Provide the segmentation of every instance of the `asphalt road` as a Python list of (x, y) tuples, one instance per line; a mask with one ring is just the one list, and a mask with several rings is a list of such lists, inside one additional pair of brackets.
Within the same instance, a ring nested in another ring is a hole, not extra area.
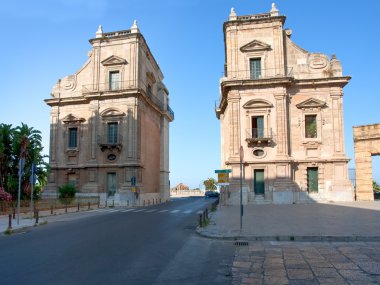
[(165, 204), (151, 206), (128, 211), (124, 209), (99, 210), (77, 216), (59, 217), (45, 226), (34, 228), (29, 232), (0, 237), (0, 284), (149, 284), (208, 284), (231, 284), (231, 270), (235, 249), (232, 243), (201, 238), (195, 232), (198, 216), (197, 212), (203, 210), (214, 200), (201, 198), (175, 199)]

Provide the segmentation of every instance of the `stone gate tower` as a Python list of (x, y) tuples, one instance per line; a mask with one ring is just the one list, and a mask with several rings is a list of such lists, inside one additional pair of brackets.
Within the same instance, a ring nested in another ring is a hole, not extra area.
[(88, 54), (89, 58), (79, 71), (58, 81), (53, 88), (50, 99), (44, 100), (51, 108), (50, 165), (52, 170), (44, 193), (55, 195), (58, 187), (68, 182), (76, 185), (80, 195), (98, 195), (103, 199), (112, 199), (117, 204), (137, 204), (144, 200), (160, 199), (165, 200), (169, 198), (169, 124), (174, 118), (174, 114), (169, 105), (169, 93), (163, 82), (163, 75), (135, 21), (131, 29), (105, 33), (100, 26), (94, 38), (89, 40), (93, 48)]
[(341, 63), (333, 54), (331, 58), (321, 53), (311, 53), (297, 46), (291, 39), (292, 30), (283, 28), (286, 19), (273, 4), (270, 13), (240, 16), (232, 8), (228, 21), (223, 24), (225, 51), (225, 73), (220, 84), (220, 101), (216, 111), (221, 127), (221, 146), (222, 168), (230, 168), (232, 172), (232, 181), (228, 191), (229, 203), (238, 203), (239, 177), (239, 150), (242, 145), (244, 152), (244, 203), (292, 203), (315, 200), (349, 201), (353, 200), (353, 187), (348, 178), (348, 159), (345, 155), (343, 121), (343, 88), (351, 78), (343, 75)]

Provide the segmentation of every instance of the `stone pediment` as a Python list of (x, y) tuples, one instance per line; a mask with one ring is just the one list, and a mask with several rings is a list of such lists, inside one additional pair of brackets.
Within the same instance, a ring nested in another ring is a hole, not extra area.
[(70, 113), (70, 114), (63, 118), (62, 121), (65, 123), (80, 123), (85, 121), (85, 119), (83, 118), (79, 118)]
[(148, 72), (146, 73), (147, 77), (152, 84), (156, 83), (156, 80), (154, 75), (153, 72)]
[(112, 108), (109, 108), (105, 110), (101, 113), (102, 118), (103, 117), (116, 117), (125, 116), (125, 113), (120, 111), (120, 110)]
[(109, 57), (101, 62), (103, 66), (118, 65), (123, 65), (129, 63), (126, 60), (120, 57), (113, 55)]
[(254, 99), (249, 101), (243, 105), (243, 108), (248, 109), (266, 108), (271, 108), (274, 106), (271, 103), (263, 99)]
[(271, 48), (271, 46), (265, 43), (261, 42), (257, 40), (254, 40), (249, 43), (241, 47), (240, 50), (243, 52), (262, 51), (265, 50), (270, 50)]
[(326, 106), (326, 102), (314, 98), (310, 98), (296, 105), (296, 107), (300, 109), (315, 108), (322, 108)]

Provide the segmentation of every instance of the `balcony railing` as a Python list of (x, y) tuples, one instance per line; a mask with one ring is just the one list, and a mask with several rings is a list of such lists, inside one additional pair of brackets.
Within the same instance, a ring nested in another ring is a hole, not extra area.
[(121, 151), (123, 139), (122, 135), (112, 136), (108, 136), (107, 134), (105, 135), (99, 135), (97, 141), (102, 151), (106, 150), (107, 149), (116, 149), (119, 151)]
[(118, 92), (130, 89), (136, 89), (138, 88), (138, 84), (136, 80), (132, 80), (128, 81), (116, 81), (107, 83), (82, 85), (82, 91), (85, 95), (85, 93), (108, 92)]
[(102, 93), (99, 95), (103, 95), (104, 93), (109, 94), (117, 93), (126, 92), (130, 90), (136, 90), (140, 88), (144, 90), (147, 97), (163, 112), (168, 111), (169, 115), (174, 119), (174, 111), (170, 108), (168, 104), (164, 104), (147, 86), (145, 83), (141, 82), (139, 83), (135, 80), (131, 80), (129, 81), (116, 81), (107, 83), (83, 85), (82, 88), (82, 92), (86, 95), (91, 94), (95, 94)]
[(246, 130), (246, 141), (250, 144), (254, 144), (269, 143), (273, 141), (273, 133), (271, 128), (251, 128)]
[(267, 79), (280, 78), (293, 77), (293, 72), (292, 68), (282, 69), (278, 69), (272, 68), (272, 69), (250, 70), (228, 71), (230, 70), (225, 69), (224, 77), (223, 80), (258, 80)]

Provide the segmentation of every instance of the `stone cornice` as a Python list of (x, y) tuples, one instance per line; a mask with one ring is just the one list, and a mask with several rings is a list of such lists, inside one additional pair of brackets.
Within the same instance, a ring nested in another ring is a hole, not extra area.
[(295, 86), (322, 86), (320, 85), (336, 86), (343, 87), (348, 84), (351, 78), (350, 76), (345, 76), (343, 77), (329, 77), (325, 78), (309, 79), (294, 79), (293, 83), (294, 83)]
[(282, 26), (284, 24), (286, 20), (286, 16), (280, 15), (282, 16), (272, 16), (271, 17), (269, 13), (267, 14), (252, 15), (242, 16), (238, 16), (236, 20), (233, 20), (224, 22), (223, 26), (223, 30), (224, 34), (226, 32), (226, 28), (230, 26), (235, 26), (241, 24), (253, 23), (257, 24), (266, 23), (281, 22)]

